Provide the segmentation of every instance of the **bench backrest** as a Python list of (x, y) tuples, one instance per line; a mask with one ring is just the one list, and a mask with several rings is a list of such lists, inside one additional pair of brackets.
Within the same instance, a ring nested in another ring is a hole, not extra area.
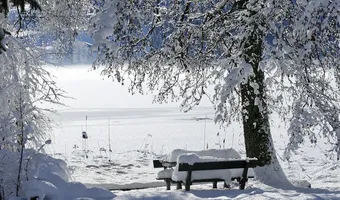
[(176, 162), (172, 162), (157, 160), (153, 160), (153, 164), (154, 168), (161, 168), (168, 167), (172, 167), (176, 166)]
[(257, 160), (253, 159), (255, 160), (232, 160), (228, 161), (210, 162), (195, 163), (192, 165), (190, 165), (186, 163), (180, 163), (179, 166), (178, 171), (187, 171), (192, 170), (190, 171), (209, 170), (227, 169), (246, 168), (252, 168), (256, 167), (257, 163)]
[(153, 160), (153, 164), (154, 168), (163, 168), (163, 166), (160, 160)]

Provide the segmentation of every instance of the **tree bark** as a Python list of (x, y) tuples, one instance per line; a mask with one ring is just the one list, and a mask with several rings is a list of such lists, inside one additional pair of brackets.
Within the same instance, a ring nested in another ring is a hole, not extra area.
[(281, 167), (276, 155), (270, 130), (268, 107), (266, 103), (266, 94), (264, 81), (265, 77), (264, 72), (258, 67), (261, 60), (263, 46), (263, 34), (256, 23), (254, 22), (252, 32), (246, 40), (244, 47), (245, 51), (244, 54), (244, 58), (247, 63), (251, 65), (253, 71), (253, 75), (251, 75), (245, 83), (241, 84), (242, 114), (245, 144), (247, 157), (256, 157), (258, 160), (258, 166), (255, 170), (256, 177), (262, 182), (269, 185), (283, 188), (292, 186), (286, 177)]
[(264, 81), (264, 72), (259, 67), (259, 63), (261, 59), (262, 51), (262, 34), (255, 23), (251, 34), (245, 42), (245, 51), (244, 53), (246, 62), (252, 66), (253, 75), (248, 78), (247, 82), (241, 85), (242, 110), (242, 114), (244, 134), (247, 156), (250, 157), (256, 157), (259, 161), (259, 166), (269, 165), (271, 161), (271, 153), (268, 147), (270, 142), (268, 137), (271, 137), (268, 113), (267, 108)]

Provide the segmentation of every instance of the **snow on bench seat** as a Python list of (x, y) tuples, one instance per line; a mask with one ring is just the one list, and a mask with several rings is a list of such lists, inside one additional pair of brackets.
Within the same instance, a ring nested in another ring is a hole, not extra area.
[(168, 169), (170, 168), (162, 170), (157, 173), (157, 179), (170, 179), (172, 176), (174, 170), (172, 169)]
[(228, 148), (230, 149), (213, 149), (198, 151), (190, 151), (181, 149), (177, 149), (173, 150), (165, 160), (169, 162), (177, 162), (177, 160), (178, 156), (182, 154), (193, 153), (199, 156), (204, 156), (213, 157), (217, 158), (228, 159), (232, 158), (237, 159), (241, 158), (240, 154), (234, 149), (232, 148)]

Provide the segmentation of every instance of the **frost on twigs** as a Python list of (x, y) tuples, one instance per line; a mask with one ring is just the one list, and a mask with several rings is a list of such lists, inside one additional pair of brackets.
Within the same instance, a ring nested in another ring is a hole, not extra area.
[[(31, 148), (41, 149), (44, 145), (51, 143), (47, 139), (47, 133), (50, 129), (50, 120), (45, 113), (53, 110), (39, 108), (41, 103), (61, 104), (59, 101), (64, 95), (63, 91), (58, 88), (52, 78), (48, 71), (43, 68), (39, 60), (39, 51), (25, 46), (18, 39), (8, 35), (2, 42), (5, 40), (7, 49), (0, 54), (0, 74), (1, 78), (0, 83), (0, 105), (2, 109), (0, 111), (0, 151), (2, 156), (0, 156), (2, 164), (0, 166), (0, 188), (1, 196), (7, 198), (11, 194), (19, 195), (22, 182), (36, 169), (29, 164), (33, 163), (32, 158), (36, 152), (28, 149)], [(37, 195), (40, 192), (36, 191)]]
[[(252, 1), (172, 1), (168, 3), (164, 1), (153, 2), (129, 1), (105, 1), (104, 11), (93, 17), (93, 25), (92, 34), (96, 36), (95, 40), (99, 55), (96, 65), (105, 65), (105, 75), (110, 75), (116, 80), (130, 80), (130, 92), (154, 91), (156, 102), (166, 102), (174, 100), (182, 100), (181, 105), (186, 111), (199, 104), (203, 98), (208, 98), (214, 105), (216, 113), (215, 122), (228, 125), (235, 120), (244, 122), (246, 152), (251, 155), (260, 145), (261, 150), (256, 153), (260, 163), (267, 165), (270, 172), (277, 175), (272, 176), (264, 170), (257, 170), (262, 179), (274, 184), (278, 181), (286, 179), (276, 158), (270, 131), (269, 118), (270, 113), (278, 113), (289, 127), (288, 133), (290, 138), (287, 148), (287, 153), (295, 150), (307, 139), (313, 143), (317, 142), (319, 137), (326, 137), (339, 153), (340, 143), (336, 131), (340, 126), (338, 113), (340, 113), (339, 99), (340, 68), (339, 63), (339, 2), (330, 0), (300, 1), (283, 0), (279, 2), (272, 0), (256, 0)], [(113, 21), (105, 20), (112, 15)], [(105, 12), (113, 9), (114, 13)]]

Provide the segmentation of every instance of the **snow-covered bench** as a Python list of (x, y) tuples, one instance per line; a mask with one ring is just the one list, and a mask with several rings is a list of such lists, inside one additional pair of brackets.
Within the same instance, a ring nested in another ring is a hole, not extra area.
[(156, 180), (165, 180), (167, 190), (170, 190), (171, 183), (177, 183), (177, 189), (182, 189), (182, 182), (186, 184), (186, 190), (190, 190), (190, 185), (194, 182), (213, 182), (213, 188), (217, 188), (217, 181), (224, 181), (226, 186), (232, 180), (237, 180), (240, 184), (240, 189), (244, 189), (246, 181), (250, 178), (254, 178), (254, 171), (250, 168), (256, 167), (257, 159), (242, 159), (238, 152), (233, 149), (221, 149), (217, 150), (193, 151), (174, 150), (166, 160), (153, 160), (154, 168), (164, 168), (164, 170), (158, 172)]
[(180, 180), (179, 182), (174, 181), (171, 179), (173, 171), (173, 167), (175, 167), (177, 163), (178, 162), (172, 162), (161, 160), (153, 160), (154, 169), (155, 168), (165, 168), (159, 172), (158, 173), (156, 179), (159, 180), (163, 180), (165, 181), (167, 190), (170, 190), (170, 187), (171, 183), (177, 183), (177, 189), (181, 189), (182, 187)]
[(192, 157), (198, 156), (194, 154), (188, 154), (182, 155), (179, 158), (178, 164), (173, 172), (172, 179), (176, 181), (180, 181), (185, 183), (185, 190), (188, 191), (190, 190), (190, 185), (194, 182), (213, 182), (213, 188), (217, 188), (217, 181), (223, 181), (227, 184), (230, 184), (231, 180), (237, 180), (240, 185), (239, 187), (242, 191), (245, 187), (245, 185), (249, 178), (254, 177), (253, 174), (250, 176), (248, 176), (248, 172), (249, 168), (254, 168), (257, 164), (257, 159), (253, 158), (239, 159), (233, 159), (222, 161), (218, 160), (212, 161), (208, 158), (203, 158), (196, 157), (199, 159), (193, 162)]

